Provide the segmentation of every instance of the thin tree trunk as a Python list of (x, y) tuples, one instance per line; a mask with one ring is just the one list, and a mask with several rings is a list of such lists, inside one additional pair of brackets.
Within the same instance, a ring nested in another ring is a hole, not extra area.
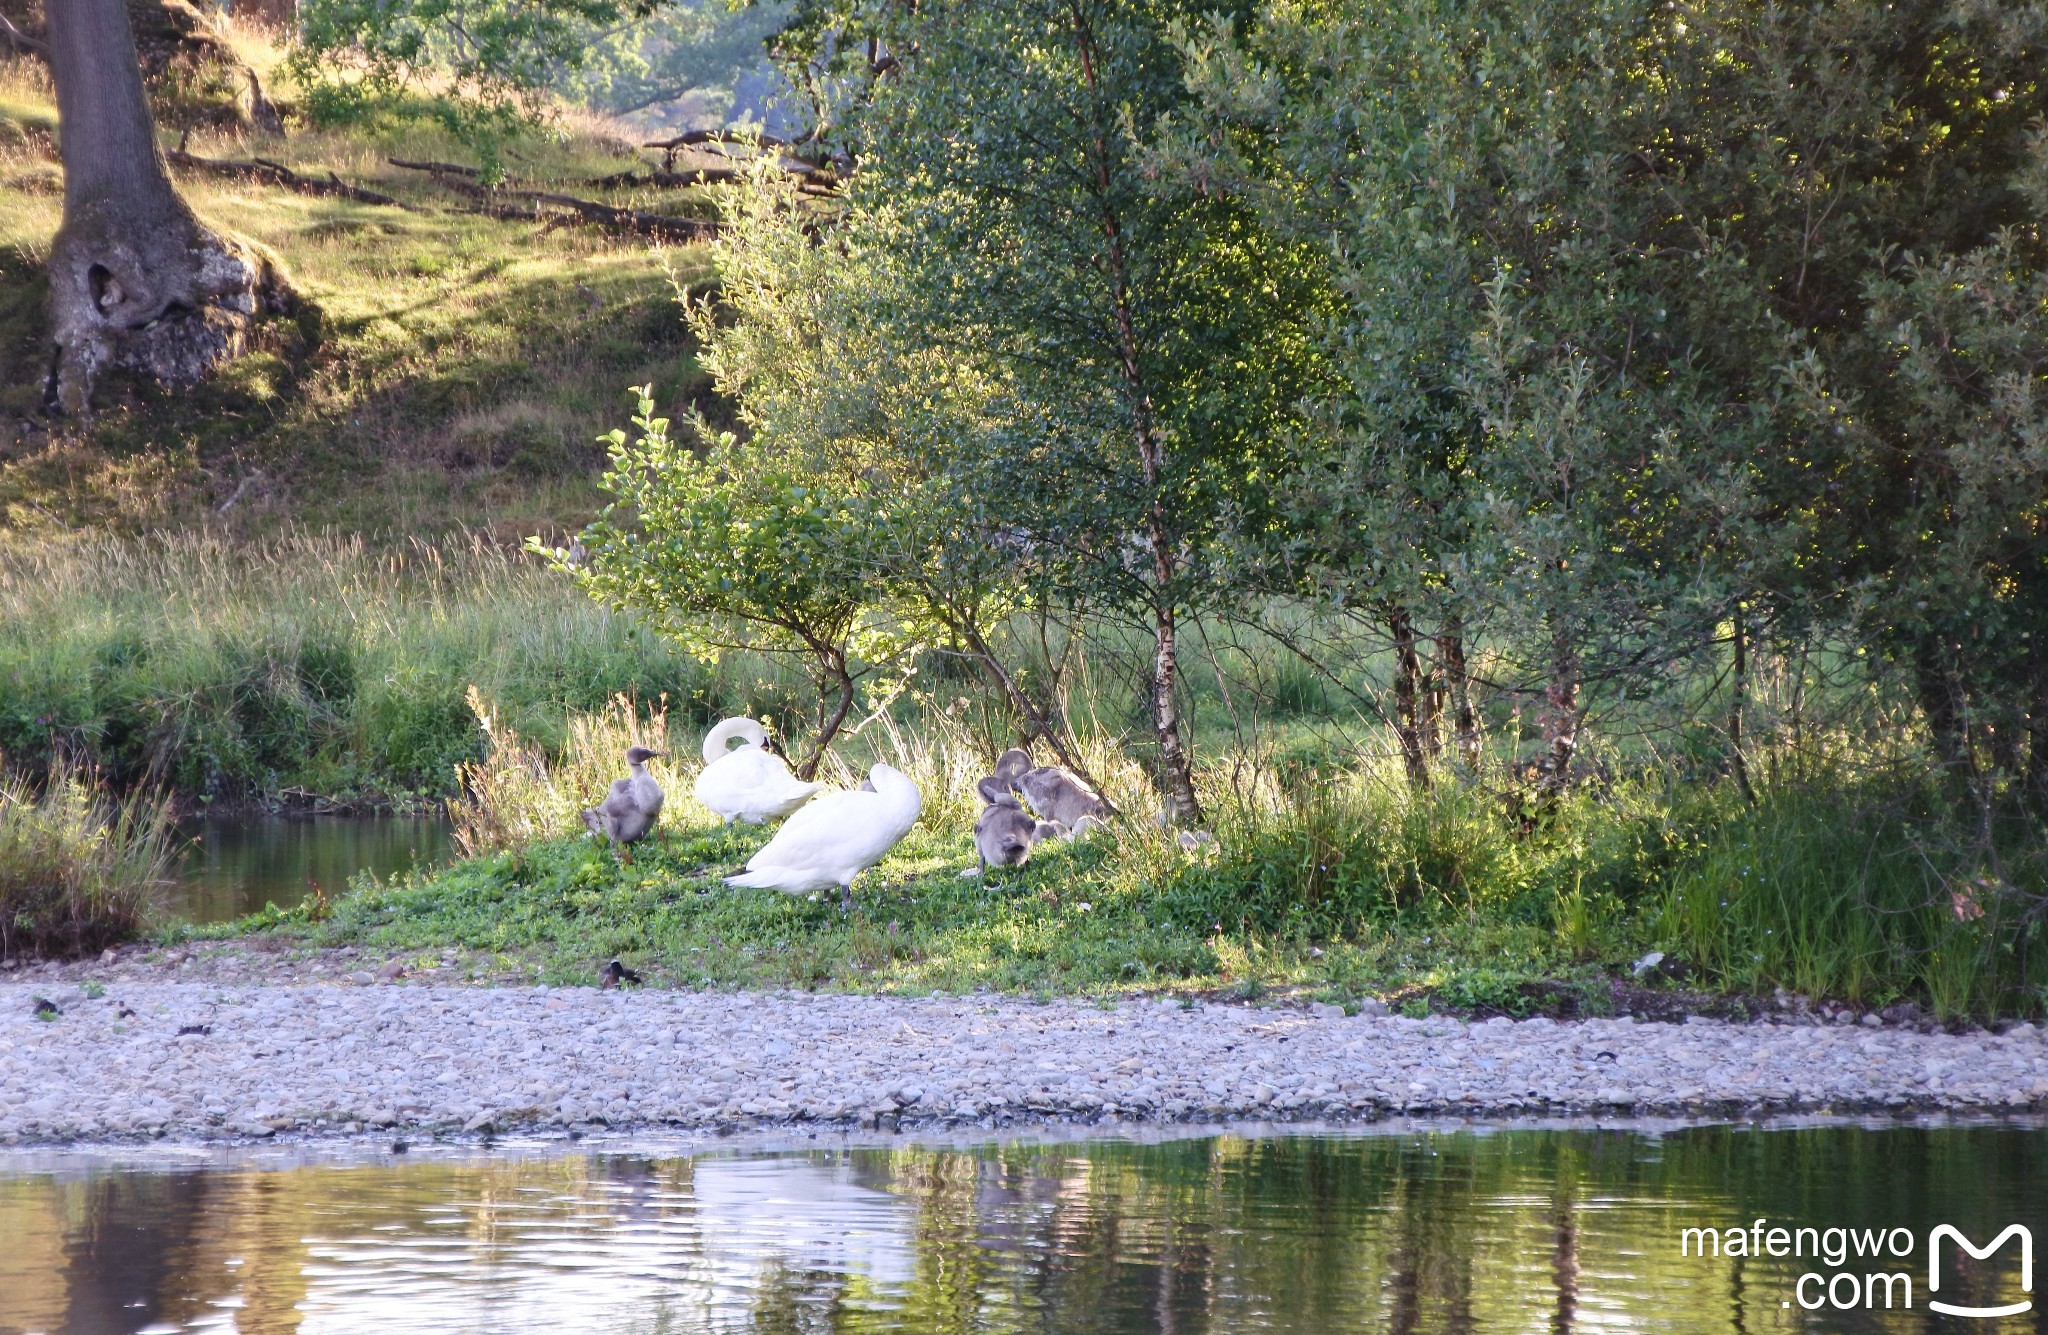
[(1441, 758), (1442, 743), (1440, 722), (1443, 704), (1443, 685), (1440, 673), (1436, 670), (1432, 656), (1422, 652), (1423, 644), (1417, 642), (1416, 715), (1418, 740), (1427, 763), (1432, 766)]
[(51, 67), (57, 93), (65, 183), (65, 215), (49, 260), (51, 317), (58, 353), (46, 394), (51, 406), (79, 416), (87, 413), (94, 380), (109, 365), (141, 370), (170, 385), (191, 385), (243, 348), (249, 328), (263, 308), (285, 309), (292, 295), (278, 262), (248, 243), (216, 234), (201, 224), (171, 186), (148, 110), (136, 50), (123, 0), (49, 0), (46, 14)]
[(1481, 742), (1478, 722), (1471, 699), (1469, 671), (1465, 653), (1464, 625), (1460, 616), (1452, 615), (1446, 619), (1439, 637), (1439, 653), (1443, 662), (1452, 712), (1455, 746), (1460, 759), (1468, 772), (1476, 772), (1479, 766)]
[(1743, 732), (1747, 685), (1747, 638), (1742, 605), (1738, 602), (1734, 608), (1731, 641), (1732, 645), (1731, 690), (1727, 721), (1730, 767), (1740, 792), (1748, 804), (1755, 805), (1757, 800), (1751, 782), (1745, 757)]
[(856, 685), (846, 667), (844, 657), (834, 656), (822, 661), (826, 687), (837, 686), (837, 701), (828, 717), (823, 706), (829, 697), (824, 691), (820, 696), (820, 728), (810, 752), (795, 771), (796, 777), (806, 782), (812, 781), (821, 762), (850, 712), (856, 698)]
[(1960, 690), (1939, 660), (1940, 649), (1923, 641), (1916, 646), (1913, 661), (1916, 691), (1930, 730), (1932, 744), (1946, 781), (1958, 792), (1969, 789), (1976, 777), (1975, 759), (1970, 744)]
[(1577, 651), (1566, 630), (1553, 628), (1550, 677), (1544, 692), (1541, 720), (1545, 750), (1539, 765), (1540, 785), (1551, 794), (1562, 792), (1570, 783), (1572, 766), (1578, 747), (1578, 735), (1582, 717), (1579, 702), (1580, 683)]
[[(2043, 674), (2035, 689), (2028, 721), (2029, 740), (2025, 785), (2028, 792), (2048, 810), (2048, 674)], [(2048, 1312), (2048, 1304), (2043, 1304), (2043, 1310)]]
[(1396, 730), (1408, 780), (1414, 791), (1426, 791), (1430, 785), (1429, 766), (1421, 731), (1422, 696), (1425, 690), (1412, 620), (1405, 608), (1393, 607), (1386, 612), (1387, 625), (1393, 638), (1396, 660), (1394, 683)]
[(1200, 823), (1202, 815), (1193, 786), (1190, 758), (1179, 735), (1177, 629), (1172, 607), (1164, 602), (1155, 611), (1155, 651), (1152, 690), (1153, 721), (1160, 754), (1160, 776), (1168, 824)]
[[(1090, 774), (1074, 750), (1067, 745), (1061, 730), (1054, 728), (992, 651), (975, 627), (963, 620), (952, 626), (971, 653), (996, 682), (1040, 736), (1045, 738), (1062, 764), (1101, 796), (1103, 788)], [(1104, 795), (1103, 802), (1112, 815), (1117, 814), (1114, 807)]]
[(1191, 760), (1181, 736), (1178, 703), (1177, 621), (1173, 589), (1178, 577), (1178, 563), (1161, 487), (1163, 447), (1155, 425), (1155, 407), (1143, 375), (1120, 220), (1110, 198), (1109, 152), (1092, 36), (1078, 5), (1069, 5), (1084, 74), (1098, 107), (1092, 148), (1100, 209), (1100, 227), (1106, 243), (1119, 368), (1131, 417), (1132, 437), (1149, 503), (1144, 523), (1144, 536), (1152, 562), (1155, 648), (1151, 686), (1151, 715), (1159, 756), (1157, 782), (1169, 824), (1200, 823), (1202, 817), (1193, 782)]

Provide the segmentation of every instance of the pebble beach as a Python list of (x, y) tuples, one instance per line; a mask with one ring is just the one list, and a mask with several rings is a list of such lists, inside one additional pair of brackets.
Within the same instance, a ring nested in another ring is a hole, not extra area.
[(586, 1128), (713, 1131), (811, 1125), (873, 1129), (1232, 1119), (1364, 1120), (1414, 1114), (1717, 1116), (1775, 1111), (2048, 1110), (2048, 1034), (2031, 1025), (1950, 1034), (1887, 1026), (1879, 1016), (1792, 1017), (1783, 1022), (1455, 1019), (1346, 1014), (1338, 1007), (1147, 1000), (1038, 1002), (1010, 997), (736, 993), (441, 983), (363, 969), (312, 980), (230, 953), (192, 975), (191, 961), (0, 972), (0, 1144), (406, 1134), (473, 1135)]

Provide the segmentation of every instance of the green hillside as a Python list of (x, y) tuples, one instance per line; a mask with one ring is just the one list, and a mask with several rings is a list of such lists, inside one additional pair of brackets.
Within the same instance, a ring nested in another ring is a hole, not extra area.
[[(461, 163), (466, 151), (434, 128), (412, 123), (337, 132), (294, 128), (282, 139), (192, 133), (185, 151), (211, 161), (267, 160), (317, 184), (339, 181), (398, 201), (385, 206), (177, 164), (173, 176), (202, 217), (267, 244), (282, 256), (306, 304), (296, 316), (270, 321), (256, 349), (196, 391), (173, 394), (136, 381), (106, 383), (97, 420), (87, 426), (57, 422), (38, 412), (49, 355), (42, 266), (63, 207), (53, 96), (39, 65), (0, 60), (0, 524), (23, 530), (84, 527), (132, 531), (221, 519), (247, 531), (300, 523), (368, 533), (482, 528), (505, 540), (582, 521), (596, 504), (591, 482), (604, 456), (592, 438), (624, 417), (626, 386), (652, 382), (670, 410), (707, 390), (693, 362), (665, 268), (687, 286), (706, 277), (704, 248), (577, 222), (544, 205), (539, 218), (485, 217), (463, 180), (393, 166), (389, 159)], [(701, 189), (599, 188), (591, 181), (648, 164), (604, 124), (585, 118), (511, 147), (512, 188), (493, 207), (517, 211), (538, 190), (671, 217), (710, 218), (716, 207)], [(268, 53), (251, 42), (254, 66)]]

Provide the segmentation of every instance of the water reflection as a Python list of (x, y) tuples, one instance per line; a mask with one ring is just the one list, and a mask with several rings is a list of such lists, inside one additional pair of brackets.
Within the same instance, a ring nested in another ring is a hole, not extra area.
[[(2013, 1222), (2048, 1242), (2048, 1133), (2008, 1126), (1958, 1129), (1693, 1129), (1656, 1138), (1626, 1131), (1195, 1139), (1148, 1145), (1113, 1142), (656, 1158), (606, 1154), (172, 1172), (56, 1171), (0, 1176), (0, 1331), (483, 1332), (1173, 1332), (1416, 1332), (1632, 1331), (1716, 1335), (1769, 1331), (2048, 1332), (2048, 1314), (1942, 1324), (1925, 1312), (1924, 1258), (1890, 1264), (1914, 1278), (1912, 1309), (1802, 1312), (1793, 1285), (1813, 1260), (1680, 1257), (1681, 1227), (1749, 1228), (1758, 1217), (1789, 1225), (1927, 1228), (1951, 1221), (1983, 1241)], [(1949, 1301), (2021, 1299), (2015, 1249), (1943, 1280)]]
[(191, 840), (166, 898), (172, 916), (191, 922), (227, 921), (260, 909), (269, 901), (288, 909), (305, 899), (316, 882), (332, 895), (343, 893), (353, 875), (365, 870), (384, 876), (448, 860), (452, 847), (448, 822), (442, 817), (381, 815), (293, 818), (258, 814), (195, 819), (182, 829)]

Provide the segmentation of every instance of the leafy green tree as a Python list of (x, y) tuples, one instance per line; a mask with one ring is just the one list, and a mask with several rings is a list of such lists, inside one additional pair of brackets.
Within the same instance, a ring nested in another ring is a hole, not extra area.
[(1275, 243), (1242, 205), (1159, 175), (1140, 145), (1191, 100), (1162, 7), (1111, 0), (1005, 0), (920, 9), (900, 74), (883, 82), (852, 132), (862, 163), (847, 225), (853, 244), (877, 255), (891, 279), (871, 300), (871, 321), (892, 328), (897, 346), (930, 351), (945, 375), (925, 393), (973, 388), (973, 428), (933, 444), (928, 472), (975, 496), (980, 529), (1005, 534), (1011, 551), (1028, 556), (1060, 594), (1140, 626), (1149, 638), (1147, 705), (1158, 789), (1174, 818), (1200, 818), (1180, 698), (1180, 628), (1191, 613), (1231, 597), (1220, 536), (1231, 523), (1260, 523), (1283, 438), (1275, 431), (1311, 372), (1304, 313), (1317, 294), (1312, 267), (1292, 248)]
[[(2043, 538), (2036, 407), (2042, 386), (2039, 207), (2048, 15), (1937, 3), (1766, 8), (1721, 3), (1567, 6), (1544, 0), (1395, 0), (1367, 11), (1340, 5), (1278, 5), (1252, 23), (1189, 34), (1208, 137), (1180, 141), (1181, 174), (1216, 173), (1286, 235), (1321, 235), (1348, 311), (1321, 329), (1344, 389), (1315, 407), (1327, 457), (1307, 494), (1321, 519), (1292, 526), (1332, 584), (1397, 605), (1440, 587), (1457, 603), (1490, 597), (1496, 635), (1538, 671), (1549, 774), (1567, 774), (1588, 680), (1640, 697), (1724, 648), (1737, 675), (1751, 631), (1798, 643), (1845, 630), (1913, 682), (1938, 758), (1960, 774), (2018, 765), (2018, 734), (2038, 723)], [(1373, 556), (1389, 539), (1421, 556), (1412, 574)], [(1740, 732), (1739, 676), (1729, 732)]]
[(867, 498), (868, 541), (857, 554), (870, 564), (855, 575), (874, 601), (904, 624), (925, 626), (930, 643), (974, 662), (1013, 709), (1028, 739), (1043, 738), (1068, 767), (1087, 773), (1058, 708), (1056, 682), (1037, 682), (1009, 649), (1002, 628), (1022, 608), (1069, 617), (1079, 609), (1061, 598), (1042, 550), (1009, 527), (998, 502), (966, 460), (961, 443), (987, 432), (994, 421), (988, 387), (944, 345), (935, 345), (897, 318), (902, 271), (890, 216), (858, 212), (825, 230), (784, 179), (763, 164), (750, 189), (727, 196), (727, 236), (718, 253), (721, 300), (690, 308), (702, 365), (737, 406), (753, 447)]
[(672, 435), (669, 419), (656, 416), (650, 389), (641, 388), (633, 435), (619, 429), (608, 436), (612, 464), (604, 483), (618, 498), (580, 537), (586, 553), (573, 562), (568, 551), (549, 551), (595, 597), (615, 607), (633, 608), (690, 651), (708, 659), (736, 649), (793, 657), (804, 663), (819, 687), (819, 713), (810, 751), (797, 768), (800, 777), (811, 777), (856, 703), (860, 680), (907, 658), (916, 628), (882, 612), (862, 576), (874, 565), (870, 552), (876, 530), (868, 515), (868, 498), (727, 434)]
[[(1478, 737), (1463, 650), (1469, 627), (1490, 625), (1507, 685), (1533, 698), (1542, 733), (1541, 772), (1553, 787), (1570, 779), (1590, 682), (1652, 681), (1711, 640), (1728, 587), (1715, 563), (1673, 558), (1681, 545), (1727, 551), (1716, 535), (1751, 505), (1738, 477), (1728, 484), (1720, 466), (1742, 424), (1724, 419), (1699, 377), (1636, 350), (1666, 316), (1666, 296), (1628, 281), (1650, 212), (1626, 187), (1638, 59), (1658, 39), (1658, 20), (1634, 6), (1466, 5), (1397, 0), (1368, 11), (1336, 6), (1276, 9), (1241, 38), (1224, 24), (1187, 35), (1207, 113), (1171, 154), (1183, 175), (1211, 175), (1255, 203), (1268, 226), (1319, 248), (1344, 306), (1316, 329), (1338, 383), (1311, 406), (1305, 465), (1289, 480), (1279, 554), (1294, 586), (1344, 606), (1376, 608), (1397, 654), (1396, 715), (1411, 778), (1424, 783), (1437, 727), (1417, 644), (1431, 638), (1449, 685), (1460, 752), (1475, 760)], [(1703, 530), (1697, 504), (1720, 482), (1719, 513)]]

